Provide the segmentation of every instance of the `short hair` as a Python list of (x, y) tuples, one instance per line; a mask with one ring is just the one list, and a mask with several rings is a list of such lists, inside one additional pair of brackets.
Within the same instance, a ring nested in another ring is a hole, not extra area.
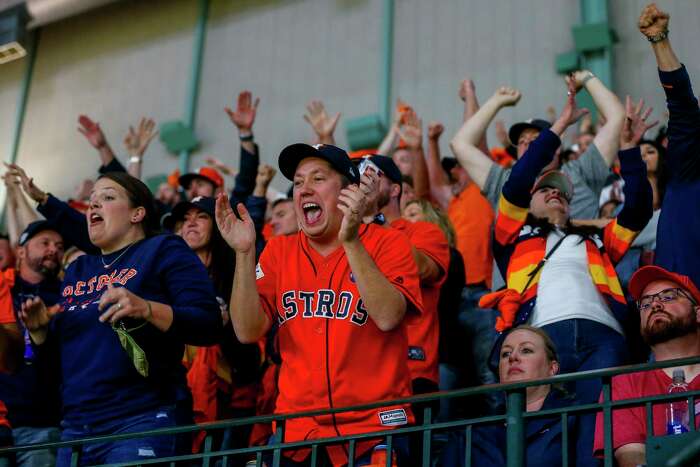
[(279, 205), (283, 203), (290, 202), (294, 201), (293, 200), (292, 198), (284, 197), (285, 198), (280, 198), (275, 200), (271, 205), (271, 209), (273, 209)]
[(414, 180), (412, 176), (410, 175), (402, 175), (402, 183), (405, 183), (413, 188), (414, 186)]

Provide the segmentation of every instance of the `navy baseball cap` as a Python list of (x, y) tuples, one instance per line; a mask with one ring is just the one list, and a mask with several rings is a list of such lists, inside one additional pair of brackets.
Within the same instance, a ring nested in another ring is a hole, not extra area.
[(449, 174), (453, 168), (457, 166), (458, 164), (457, 159), (453, 157), (443, 157), (441, 160), (441, 165), (444, 171), (448, 173)]
[(39, 220), (33, 222), (28, 225), (20, 236), (18, 241), (19, 246), (23, 246), (32, 238), (40, 232), (50, 230), (61, 234), (54, 224), (47, 220)]
[(288, 179), (293, 181), (295, 172), (299, 164), (303, 159), (313, 157), (319, 158), (325, 160), (338, 172), (349, 179), (353, 183), (359, 183), (359, 173), (356, 167), (352, 163), (346, 151), (332, 145), (324, 144), (309, 145), (302, 143), (297, 143), (285, 147), (280, 154), (278, 159), (278, 163), (281, 173)]
[(541, 119), (530, 119), (523, 122), (517, 123), (510, 127), (508, 135), (511, 142), (515, 147), (518, 143), (519, 137), (524, 130), (529, 129), (534, 129), (540, 132), (551, 127), (551, 123), (545, 120)]
[(172, 231), (177, 222), (183, 220), (186, 214), (189, 210), (194, 208), (204, 212), (214, 219), (215, 213), (215, 198), (198, 196), (189, 201), (183, 201), (177, 204), (169, 214), (162, 219), (162, 225), (167, 229)]
[(374, 155), (369, 156), (370, 161), (376, 165), (393, 183), (400, 184), (402, 183), (402, 174), (399, 169), (396, 165), (392, 158), (386, 156), (380, 155)]

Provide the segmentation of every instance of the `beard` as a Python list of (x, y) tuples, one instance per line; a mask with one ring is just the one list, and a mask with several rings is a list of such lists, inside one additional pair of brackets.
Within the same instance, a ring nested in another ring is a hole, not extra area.
[(696, 333), (698, 326), (694, 318), (694, 314), (691, 307), (690, 312), (681, 317), (674, 317), (664, 311), (658, 311), (649, 315), (649, 321), (653, 317), (655, 313), (663, 313), (670, 319), (666, 321), (657, 321), (652, 324), (647, 324), (641, 331), (641, 335), (645, 343), (651, 347), (657, 344), (663, 343), (673, 339)]
[(28, 257), (27, 260), (28, 266), (34, 271), (41, 274), (46, 277), (56, 277), (60, 269), (60, 263), (56, 257), (52, 256), (45, 256), (41, 257)]

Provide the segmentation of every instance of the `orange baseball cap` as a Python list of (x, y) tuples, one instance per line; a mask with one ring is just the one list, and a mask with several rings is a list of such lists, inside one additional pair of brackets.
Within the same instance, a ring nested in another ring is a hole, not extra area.
[(195, 173), (190, 173), (183, 175), (179, 177), (179, 183), (183, 188), (187, 189), (191, 183), (193, 179), (198, 178), (206, 180), (214, 184), (218, 188), (224, 185), (224, 181), (222, 175), (218, 171), (213, 168), (209, 167), (202, 167)]
[(700, 291), (688, 276), (669, 271), (661, 267), (652, 265), (645, 266), (636, 271), (631, 278), (628, 285), (629, 291), (635, 300), (639, 300), (647, 286), (652, 282), (666, 280), (677, 284), (691, 295), (697, 304), (700, 304)]

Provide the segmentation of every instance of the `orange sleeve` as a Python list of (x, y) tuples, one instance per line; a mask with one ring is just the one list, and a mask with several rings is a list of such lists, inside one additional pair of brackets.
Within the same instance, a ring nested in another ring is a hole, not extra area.
[(7, 409), (3, 401), (0, 400), (0, 426), (4, 426), (10, 428), (11, 428), (9, 421), (7, 419)]
[(415, 230), (410, 239), (413, 246), (419, 251), (423, 253), (432, 259), (442, 271), (440, 280), (443, 280), (448, 269), (450, 258), (449, 246), (445, 235), (440, 228), (433, 224), (426, 222), (416, 222), (414, 225)]
[(277, 267), (281, 267), (283, 262), (279, 246), (285, 237), (275, 237), (268, 242), (261, 254), (258, 262), (256, 266), (256, 284), (263, 311), (267, 314), (273, 324), (277, 321), (276, 298), (276, 283)]
[(407, 311), (413, 311), (423, 314), (423, 305), (417, 266), (416, 266), (411, 249), (411, 245), (407, 236), (401, 232), (391, 229), (384, 229), (384, 233), (376, 249), (370, 253), (376, 265), (393, 286), (403, 294), (407, 301)]
[(14, 284), (14, 269), (10, 269), (0, 273), (0, 325), (7, 324), (15, 324), (16, 320), (14, 312), (13, 303), (11, 292), (11, 288)]

